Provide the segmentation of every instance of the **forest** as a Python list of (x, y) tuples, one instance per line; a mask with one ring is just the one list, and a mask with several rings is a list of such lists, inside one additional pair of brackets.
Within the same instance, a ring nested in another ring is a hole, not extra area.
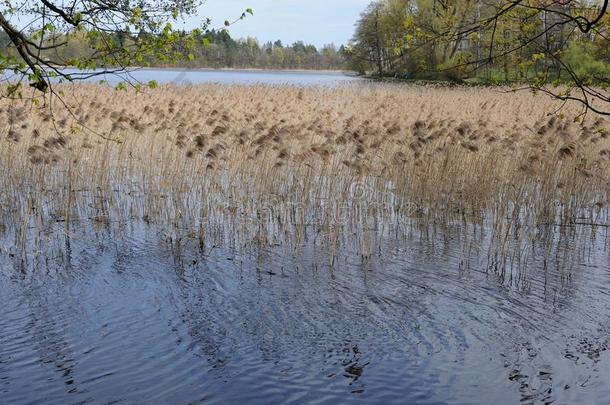
[[(549, 7), (545, 2), (525, 1), (510, 3), (460, 0), (454, 1), (411, 0), (380, 0), (371, 3), (360, 17), (352, 43), (346, 48), (350, 68), (361, 73), (373, 72), (377, 75), (407, 78), (460, 80), (468, 78), (489, 82), (523, 81), (538, 77), (543, 82), (581, 78), (607, 84), (610, 77), (610, 49), (607, 44), (610, 33), (610, 18), (608, 13), (600, 12), (600, 4), (580, 2), (553, 2)], [(593, 28), (578, 25), (595, 18), (597, 22)]]

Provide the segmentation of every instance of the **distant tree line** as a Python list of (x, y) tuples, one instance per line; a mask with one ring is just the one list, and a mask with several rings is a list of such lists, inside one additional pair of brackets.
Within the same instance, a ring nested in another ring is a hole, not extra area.
[[(145, 66), (164, 67), (209, 68), (243, 68), (341, 70), (346, 68), (345, 51), (343, 46), (337, 47), (333, 44), (325, 45), (319, 49), (313, 45), (298, 41), (290, 45), (285, 45), (280, 41), (260, 43), (256, 38), (233, 39), (227, 30), (210, 30), (206, 32), (177, 32), (177, 38), (173, 41), (165, 54), (147, 54), (133, 60), (132, 64)], [(83, 68), (104, 65), (111, 68), (112, 60), (106, 60), (104, 64), (95, 60), (97, 36), (85, 31), (75, 31), (55, 40), (64, 41), (65, 45), (41, 52), (44, 59), (56, 65), (73, 66)], [(137, 36), (126, 32), (121, 31), (106, 36), (105, 42), (110, 41), (127, 49), (137, 41)], [(9, 39), (5, 31), (0, 31), (0, 44), (3, 48), (9, 45)], [(176, 55), (187, 55), (187, 57), (173, 57)]]
[(298, 41), (290, 45), (285, 45), (280, 41), (260, 43), (256, 38), (250, 37), (242, 39), (233, 39), (227, 30), (216, 31), (212, 30), (200, 36), (201, 46), (197, 46), (184, 64), (190, 67), (197, 67), (201, 66), (219, 68), (225, 67), (232, 68), (290, 69), (341, 70), (345, 68), (344, 47), (337, 47), (333, 44), (325, 45), (319, 49), (313, 45)]

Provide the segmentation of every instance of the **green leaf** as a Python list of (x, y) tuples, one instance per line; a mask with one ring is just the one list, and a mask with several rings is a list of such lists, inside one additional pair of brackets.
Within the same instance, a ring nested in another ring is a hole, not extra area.
[(134, 23), (140, 21), (142, 17), (142, 9), (139, 7), (135, 7), (132, 12), (132, 20)]

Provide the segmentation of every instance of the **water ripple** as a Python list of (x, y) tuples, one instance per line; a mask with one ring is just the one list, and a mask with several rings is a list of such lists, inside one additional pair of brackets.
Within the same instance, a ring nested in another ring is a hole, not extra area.
[(609, 367), (610, 295), (608, 252), (603, 243), (580, 251), (574, 246), (552, 267), (543, 267), (541, 257), (531, 257), (527, 275), (519, 274), (519, 286), (507, 285), (485, 270), (485, 249), (465, 252), (461, 238), (412, 238), (408, 240), (378, 240), (367, 257), (358, 255), (351, 244), (340, 245), (334, 258), (324, 246), (307, 243), (297, 251), (281, 247), (209, 248), (200, 252), (195, 241), (170, 239), (151, 228), (135, 226), (115, 234), (107, 230), (74, 229), (70, 243), (46, 254), (52, 260), (30, 266), (28, 272), (18, 271), (13, 257), (0, 257), (0, 392), (5, 403), (128, 402), (220, 403), (235, 402), (329, 403), (344, 402), (429, 403), (604, 402), (610, 399), (608, 384)]

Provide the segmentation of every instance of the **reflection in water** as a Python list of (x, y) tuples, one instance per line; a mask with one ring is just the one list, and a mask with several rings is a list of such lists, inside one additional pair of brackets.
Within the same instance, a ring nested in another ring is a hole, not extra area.
[(104, 224), (71, 228), (68, 246), (62, 227), (25, 238), (30, 247), (27, 257), (15, 253), (14, 236), (5, 235), (0, 245), (0, 396), (8, 403), (149, 401), (160, 402), (330, 402), (357, 400), (365, 402), (424, 403), (607, 402), (610, 398), (608, 344), (610, 321), (610, 294), (607, 231), (584, 227), (554, 230), (529, 241), (528, 250), (514, 251), (505, 272), (490, 271), (496, 258), (485, 230), (473, 225), (449, 226), (438, 229), (415, 227), (399, 235), (364, 233), (357, 242), (343, 235), (333, 248), (305, 232), (301, 246), (210, 242), (201, 248), (196, 237), (178, 234), (168, 235), (152, 226), (132, 223)]

